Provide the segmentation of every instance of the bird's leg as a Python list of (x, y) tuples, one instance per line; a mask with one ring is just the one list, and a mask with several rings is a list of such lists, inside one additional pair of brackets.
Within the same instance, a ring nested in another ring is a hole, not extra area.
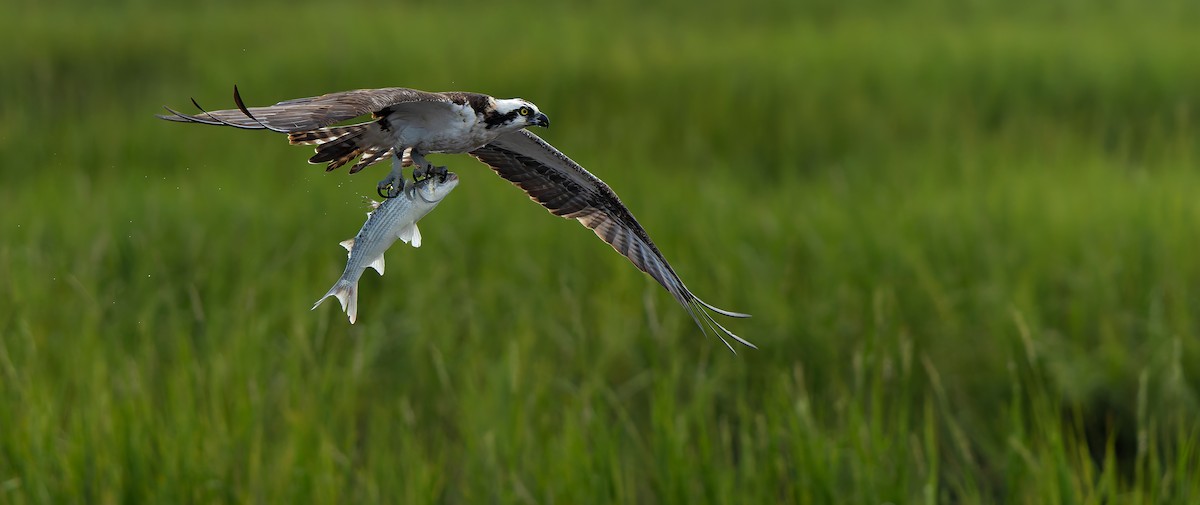
[(402, 157), (400, 154), (394, 154), (392, 162), (392, 168), (388, 175), (378, 183), (377, 192), (382, 198), (393, 198), (399, 195), (405, 186), (405, 182), (402, 172), (403, 168)]
[(414, 166), (413, 175), (413, 180), (422, 180), (432, 175), (436, 175), (444, 177), (448, 171), (445, 166), (435, 166), (425, 159), (423, 155), (415, 150), (410, 150), (410, 157)]

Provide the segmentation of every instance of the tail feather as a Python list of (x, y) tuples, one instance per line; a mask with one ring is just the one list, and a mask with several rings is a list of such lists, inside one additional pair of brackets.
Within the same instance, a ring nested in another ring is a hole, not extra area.
[(352, 174), (359, 172), (364, 168), (373, 164), (378, 163), (386, 159), (394, 152), (394, 149), (389, 148), (385, 149), (371, 148), (366, 150), (362, 153), (362, 157), (358, 163), (351, 167), (350, 172)]
[(327, 171), (333, 170), (347, 163), (360, 155), (371, 147), (362, 142), (371, 124), (363, 124), (347, 127), (348, 131), (336, 139), (319, 145), (316, 150), (316, 154), (309, 159), (309, 163), (318, 164), (328, 162)]
[(336, 298), (347, 315), (350, 323), (355, 324), (357, 316), (357, 284), (344, 279), (339, 279), (328, 292), (313, 305), (312, 310), (314, 310), (326, 299), (332, 297)]
[(362, 125), (350, 125), (352, 126), (330, 127), (313, 130), (290, 133), (288, 135), (289, 143), (293, 145), (318, 145), (327, 143), (333, 141), (346, 134), (354, 132), (354, 130)]

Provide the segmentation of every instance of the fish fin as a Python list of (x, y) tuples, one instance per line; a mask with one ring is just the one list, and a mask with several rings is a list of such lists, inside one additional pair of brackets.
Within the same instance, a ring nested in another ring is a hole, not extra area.
[(351, 238), (338, 243), (347, 250), (348, 253), (352, 251), (355, 243), (355, 239)]
[(398, 234), (398, 238), (406, 243), (410, 244), (414, 247), (421, 247), (422, 237), (420, 231), (416, 223), (412, 223), (412, 224), (401, 229)]
[(378, 257), (369, 264), (369, 267), (374, 269), (382, 276), (385, 270), (385, 264), (384, 255), (381, 253)]
[(344, 279), (339, 279), (327, 293), (313, 305), (312, 310), (314, 310), (327, 298), (334, 297), (338, 300), (342, 308), (346, 313), (351, 324), (356, 323), (357, 309), (357, 284)]

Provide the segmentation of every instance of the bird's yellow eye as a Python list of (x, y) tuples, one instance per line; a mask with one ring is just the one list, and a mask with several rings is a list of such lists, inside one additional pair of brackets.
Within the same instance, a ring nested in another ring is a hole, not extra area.
[(526, 107), (521, 107), (518, 111), (518, 113), (522, 116), (526, 116), (530, 115), (531, 111), (530, 108)]

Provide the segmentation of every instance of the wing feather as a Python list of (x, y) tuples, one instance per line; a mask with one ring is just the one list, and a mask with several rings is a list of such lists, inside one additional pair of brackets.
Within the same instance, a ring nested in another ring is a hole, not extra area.
[(501, 136), (491, 143), (469, 154), (488, 165), (502, 177), (524, 190), (529, 197), (556, 215), (577, 220), (663, 286), (687, 311), (696, 323), (706, 334), (712, 331), (733, 351), (725, 335), (749, 347), (756, 347), (717, 323), (708, 311), (730, 317), (741, 318), (749, 315), (717, 308), (703, 301), (690, 292), (631, 213), (609, 186), (536, 135), (524, 129)]
[(168, 108), (171, 114), (157, 115), (164, 120), (233, 126), (248, 129), (270, 129), (283, 132), (305, 132), (368, 114), (377, 114), (389, 108), (443, 108), (449, 112), (457, 99), (463, 102), (462, 93), (434, 93), (406, 88), (361, 89), (283, 101), (271, 106), (247, 108), (254, 117), (249, 117), (240, 109), (217, 110), (194, 115), (183, 114)]

